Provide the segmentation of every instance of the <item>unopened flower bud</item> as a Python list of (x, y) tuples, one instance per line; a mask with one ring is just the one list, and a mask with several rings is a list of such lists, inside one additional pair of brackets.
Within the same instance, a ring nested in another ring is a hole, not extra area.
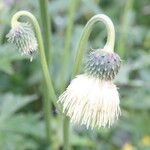
[(20, 52), (27, 57), (29, 57), (31, 61), (34, 56), (36, 51), (37, 51), (38, 47), (37, 40), (35, 36), (34, 32), (30, 24), (26, 23), (23, 23), (17, 22), (12, 28), (8, 34), (7, 33), (8, 42), (13, 43), (11, 44), (15, 44), (15, 45)]
[(116, 85), (112, 81), (115, 77), (119, 70), (121, 64), (121, 60), (119, 56), (115, 53), (113, 51), (115, 39), (115, 32), (113, 24), (109, 17), (103, 14), (99, 14), (91, 18), (85, 27), (79, 45), (79, 49), (82, 53), (77, 52), (77, 62), (75, 68), (75, 72), (78, 72), (77, 68), (82, 57), (83, 53), (83, 44), (87, 42), (85, 42), (86, 37), (90, 32), (94, 23), (97, 23), (97, 21), (102, 21), (106, 26), (108, 32), (108, 36), (107, 41), (103, 49), (96, 50), (90, 54), (85, 66), (83, 74), (76, 76), (76, 78), (72, 80), (70, 84), (67, 88), (65, 92), (60, 96), (58, 102), (62, 104), (63, 108), (63, 112), (70, 117), (71, 122), (78, 124), (84, 125), (88, 128), (92, 128), (109, 127), (113, 125), (113, 124), (118, 118), (121, 114), (119, 103), (120, 103), (119, 96)]

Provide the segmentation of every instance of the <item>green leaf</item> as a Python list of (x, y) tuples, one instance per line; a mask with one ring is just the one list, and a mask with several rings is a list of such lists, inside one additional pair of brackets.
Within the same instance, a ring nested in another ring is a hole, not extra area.
[(45, 129), (44, 121), (43, 123), (40, 119), (41, 115), (39, 114), (28, 114), (18, 113), (20, 114), (13, 115), (13, 116), (9, 118), (4, 120), (3, 125), (4, 126), (0, 126), (0, 130), (2, 131), (16, 133), (25, 135), (29, 135), (37, 139), (44, 139), (45, 137), (45, 131), (44, 127)]
[(1, 57), (0, 62), (0, 70), (6, 72), (4, 73), (12, 74), (14, 71), (12, 67), (12, 62), (17, 60), (21, 60), (25, 58), (24, 57), (20, 55), (20, 53), (16, 50), (14, 46), (10, 44), (6, 44), (1, 46), (0, 47), (0, 59)]
[(7, 118), (11, 116), (17, 111), (21, 109), (21, 108), (34, 101), (38, 98), (37, 97), (36, 95), (27, 96), (15, 95), (11, 93), (6, 93), (8, 94), (1, 95), (0, 98), (0, 121), (2, 117), (3, 118), (4, 118), (8, 117)]

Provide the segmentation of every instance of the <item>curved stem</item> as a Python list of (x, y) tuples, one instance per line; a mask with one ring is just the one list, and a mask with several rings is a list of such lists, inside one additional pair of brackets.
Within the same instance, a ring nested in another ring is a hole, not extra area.
[[(51, 49), (50, 49), (52, 44), (51, 41), (51, 29), (50, 18), (48, 14), (48, 0), (39, 0), (40, 12), (41, 15), (40, 15), (42, 27), (43, 35), (42, 34), (44, 41), (44, 46), (48, 67), (49, 69), (51, 66), (51, 59), (52, 61), (51, 53)], [(49, 108), (50, 113), (49, 114), (49, 119), (51, 123), (52, 120), (52, 103), (50, 103)], [(46, 99), (50, 98), (48, 96), (48, 92), (50, 91), (45, 91), (43, 87), (43, 91), (42, 91), (44, 94), (45, 99)], [(52, 135), (47, 132), (49, 130), (47, 129), (46, 131), (48, 139), (51, 139)], [(47, 118), (47, 113), (45, 109), (44, 110), (44, 115), (46, 121)], [(44, 100), (44, 106), (42, 107), (46, 108), (47, 107), (45, 102)], [(42, 83), (42, 86), (46, 85), (44, 84), (46, 83)]]
[[(113, 52), (114, 48), (115, 37), (115, 33), (114, 26), (112, 22), (108, 16), (101, 14), (97, 15), (96, 15), (89, 20), (84, 29), (81, 37), (80, 40), (78, 47), (77, 56), (76, 54), (75, 64), (73, 68), (73, 72), (72, 77), (73, 79), (75, 75), (79, 73), (81, 65), (80, 66), (84, 53), (85, 45), (86, 45), (91, 32), (93, 27), (95, 23), (99, 22), (103, 22), (106, 26), (107, 31), (108, 35), (106, 45), (105, 43), (104, 49), (108, 51), (109, 52)], [(64, 150), (68, 150), (69, 148), (69, 141), (68, 143), (69, 137), (68, 138), (69, 133), (69, 119), (70, 118), (66, 117), (64, 119)]]
[(59, 112), (60, 111), (61, 111), (60, 105), (59, 107), (56, 101), (57, 101), (57, 99), (53, 86), (50, 73), (49, 72), (47, 63), (44, 49), (42, 37), (40, 28), (38, 22), (34, 16), (34, 14), (33, 16), (30, 12), (24, 11), (20, 11), (16, 13), (13, 17), (11, 23), (12, 23), (12, 27), (17, 23), (19, 18), (22, 16), (24, 16), (29, 17), (34, 27), (38, 43), (40, 58), (42, 68), (44, 77), (45, 79), (46, 85), (48, 89), (49, 93), (49, 97), (50, 97), (53, 103)]
[(49, 107), (51, 102), (49, 101), (51, 100), (57, 109), (57, 110), (61, 111), (61, 108), (58, 106), (56, 101), (57, 101), (56, 95), (53, 87), (52, 82), (48, 68), (48, 67), (45, 54), (43, 43), (41, 32), (38, 22), (34, 16), (34, 14), (33, 16), (30, 12), (24, 11), (20, 11), (16, 13), (13, 17), (11, 23), (12, 27), (14, 27), (17, 23), (18, 25), (18, 20), (21, 16), (25, 16), (29, 18), (32, 23), (32, 24), (34, 27), (34, 28), (36, 35), (38, 43), (40, 58), (40, 60), (42, 68), (44, 78), (46, 86), (47, 86), (48, 93), (48, 97), (50, 98), (46, 99), (45, 98), (45, 103), (46, 119), (46, 125), (47, 131), (49, 135), (51, 134), (50, 131), (50, 120), (49, 113), (51, 113)]
[(115, 33), (114, 26), (110, 18), (107, 16), (103, 14), (99, 14), (97, 15), (96, 15), (89, 20), (83, 30), (80, 40), (79, 44), (77, 49), (78, 49), (75, 61), (75, 64), (73, 70), (72, 78), (74, 78), (74, 76), (80, 72), (81, 64), (80, 66), (84, 53), (85, 47), (87, 43), (89, 37), (93, 27), (95, 23), (99, 22), (103, 22), (105, 24), (107, 31), (108, 36), (107, 37), (107, 41), (104, 47), (105, 50), (109, 52), (113, 52), (114, 48), (115, 38)]

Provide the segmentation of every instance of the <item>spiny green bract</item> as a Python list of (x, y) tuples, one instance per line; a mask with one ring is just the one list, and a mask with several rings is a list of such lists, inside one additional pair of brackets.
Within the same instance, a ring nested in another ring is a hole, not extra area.
[(118, 72), (120, 68), (121, 62), (121, 60), (119, 56), (118, 55), (118, 54), (112, 52), (112, 53), (106, 51), (102, 49), (103, 50), (98, 49), (100, 50), (97, 50), (91, 53), (88, 58), (86, 64), (85, 69), (85, 73), (88, 73), (86, 74), (91, 75), (102, 80), (113, 80)]
[(24, 55), (28, 57), (32, 60), (32, 58), (35, 54), (36, 51), (38, 47), (37, 40), (35, 36), (34, 32), (30, 24), (26, 23), (19, 23), (19, 22), (14, 26), (16, 27), (13, 27), (7, 35), (6, 37), (8, 38), (8, 42), (15, 44), (15, 45), (20, 52)]

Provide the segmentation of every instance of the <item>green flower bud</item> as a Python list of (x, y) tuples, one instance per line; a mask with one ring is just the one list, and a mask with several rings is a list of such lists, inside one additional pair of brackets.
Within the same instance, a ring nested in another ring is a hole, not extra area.
[(36, 50), (37, 52), (38, 47), (37, 40), (35, 36), (34, 32), (30, 24), (26, 23), (23, 23), (17, 22), (17, 24), (15, 24), (7, 35), (6, 37), (8, 38), (8, 42), (12, 43), (13, 45), (14, 43), (17, 48), (22, 54), (23, 55), (27, 57), (32, 61), (33, 56), (34, 57)]
[(87, 74), (100, 79), (103, 80), (113, 80), (118, 72), (120, 68), (121, 64), (121, 60), (117, 53), (111, 52), (111, 53), (103, 49), (100, 50), (97, 50), (91, 53), (88, 58), (87, 61), (85, 68), (85, 73), (87, 73)]

